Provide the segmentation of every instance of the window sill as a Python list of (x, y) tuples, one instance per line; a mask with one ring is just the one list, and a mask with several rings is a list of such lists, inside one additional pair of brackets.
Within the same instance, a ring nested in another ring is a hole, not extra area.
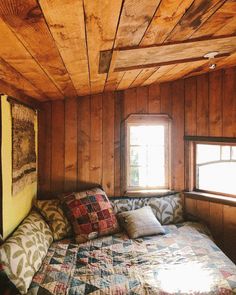
[(190, 192), (184, 192), (185, 197), (189, 197), (189, 198), (201, 200), (208, 201), (216, 203), (224, 204), (225, 205), (236, 206), (236, 198), (232, 197), (225, 196), (221, 195), (218, 195), (210, 193), (204, 193), (200, 192), (192, 191)]
[(144, 190), (126, 191), (124, 194), (124, 196), (131, 197), (141, 197), (158, 196), (164, 196), (174, 194), (177, 192), (175, 191), (164, 189), (160, 190)]

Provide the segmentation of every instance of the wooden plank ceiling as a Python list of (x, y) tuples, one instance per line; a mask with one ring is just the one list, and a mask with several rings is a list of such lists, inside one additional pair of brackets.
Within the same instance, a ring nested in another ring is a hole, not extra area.
[(54, 100), (80, 96), (107, 91), (131, 88), (183, 78), (209, 71), (209, 61), (202, 57), (210, 51), (218, 51), (215, 61), (218, 69), (236, 65), (236, 0), (113, 0), (0, 0), (0, 92), (19, 97), (33, 98), (39, 101)]

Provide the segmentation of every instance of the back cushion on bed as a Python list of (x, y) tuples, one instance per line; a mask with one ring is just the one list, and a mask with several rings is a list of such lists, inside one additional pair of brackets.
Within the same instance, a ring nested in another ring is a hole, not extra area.
[(40, 267), (43, 260), (47, 253), (49, 247), (53, 240), (52, 232), (47, 224), (37, 212), (32, 211), (29, 215), (18, 228), (11, 237), (7, 239), (5, 243), (1, 246), (0, 251), (0, 261), (5, 272), (13, 284), (17, 287), (21, 294), (26, 294), (33, 277)]
[(98, 237), (115, 233), (119, 230), (119, 225), (109, 200), (108, 199), (105, 192), (99, 188), (95, 188), (93, 189), (84, 191), (70, 194), (66, 196), (61, 197), (61, 200), (64, 205), (65, 211), (73, 227), (75, 239), (77, 243), (82, 243), (87, 241)]
[(169, 196), (159, 197), (128, 197), (110, 198), (111, 203), (113, 207), (113, 209), (116, 214), (125, 211), (135, 210), (141, 208), (145, 206), (150, 206), (154, 214), (161, 224), (167, 225), (168, 224), (175, 224), (183, 221), (183, 212), (181, 194), (174, 194)]
[(62, 209), (60, 204), (60, 200), (58, 199), (54, 199), (52, 200), (37, 200), (34, 202), (34, 206), (45, 219), (49, 225), (51, 230), (52, 231), (54, 240), (60, 240), (64, 238), (70, 237), (72, 234), (72, 229), (69, 222)]

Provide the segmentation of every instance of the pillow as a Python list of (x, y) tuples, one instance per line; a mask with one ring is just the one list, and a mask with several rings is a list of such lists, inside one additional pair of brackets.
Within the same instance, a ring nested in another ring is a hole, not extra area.
[(104, 191), (99, 188), (95, 188), (90, 190), (75, 193), (62, 197), (62, 201), (69, 220), (72, 224), (76, 242), (78, 243), (82, 243), (95, 238), (101, 236), (112, 234), (119, 230), (119, 226), (111, 205)]
[(164, 234), (165, 230), (164, 229), (156, 218), (150, 206), (146, 206), (144, 207), (136, 210), (123, 212), (119, 214), (118, 213), (118, 218), (122, 226), (127, 232), (130, 238), (136, 238), (144, 236), (159, 234)]
[(55, 240), (59, 240), (68, 237), (72, 235), (72, 229), (70, 224), (61, 207), (59, 198), (58, 200), (54, 199), (55, 200), (38, 200), (34, 201), (34, 205), (39, 212), (45, 219), (46, 221), (49, 225), (53, 234), (54, 241)]
[(21, 294), (26, 294), (34, 275), (39, 269), (43, 260), (47, 253), (49, 247), (53, 240), (52, 233), (48, 225), (38, 213), (33, 210), (8, 240), (0, 247), (0, 260), (4, 271), (13, 284), (17, 287)]

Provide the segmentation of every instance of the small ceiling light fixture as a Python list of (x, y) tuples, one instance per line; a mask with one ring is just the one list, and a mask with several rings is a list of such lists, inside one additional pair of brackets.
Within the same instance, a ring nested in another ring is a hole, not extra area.
[(214, 70), (216, 67), (215, 58), (217, 54), (218, 56), (219, 52), (217, 51), (213, 51), (215, 52), (210, 52), (204, 55), (203, 57), (208, 59), (209, 61), (209, 69)]

